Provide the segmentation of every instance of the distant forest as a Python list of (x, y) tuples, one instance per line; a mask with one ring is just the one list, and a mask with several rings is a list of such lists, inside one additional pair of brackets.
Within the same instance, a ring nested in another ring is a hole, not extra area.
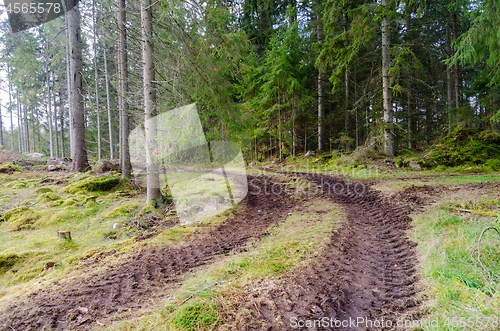
[(349, 152), (365, 144), (379, 145), (382, 153), (393, 156), (403, 149), (423, 149), (459, 126), (493, 130), (499, 117), (500, 39), (500, 5), (497, 0), (359, 1), (338, 0), (320, 1), (273, 0), (211, 1), (144, 0), (138, 1), (84, 0), (65, 15), (40, 26), (16, 33), (12, 32), (3, 8), (0, 45), (1, 86), (2, 92), (0, 137), (3, 148), (23, 153), (40, 152), (53, 158), (72, 157), (75, 172), (87, 169), (89, 159), (120, 159), (125, 177), (129, 177), (128, 136), (133, 127), (144, 124), (144, 119), (180, 106), (195, 102), (208, 140), (238, 141), (249, 160), (281, 159), (310, 150), (336, 150)]

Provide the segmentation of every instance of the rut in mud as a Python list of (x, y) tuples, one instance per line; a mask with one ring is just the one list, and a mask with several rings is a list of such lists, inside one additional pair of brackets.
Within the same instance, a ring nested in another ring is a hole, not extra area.
[[(284, 218), (296, 201), (285, 194), (285, 190), (277, 190), (281, 194), (257, 194), (250, 192), (243, 202), (243, 210), (235, 217), (210, 230), (192, 235), (186, 244), (144, 250), (121, 264), (113, 267), (109, 267), (96, 275), (83, 279), (68, 281), (31, 294), (28, 298), (20, 299), (5, 311), (0, 313), (0, 330), (7, 330), (88, 329), (100, 321), (106, 320), (111, 314), (139, 308), (146, 303), (155, 293), (164, 291), (168, 287), (178, 284), (182, 275), (200, 266), (211, 262), (213, 258), (245, 247), (250, 242), (265, 236), (269, 227)], [(265, 192), (264, 187), (270, 184), (269, 178), (261, 176), (248, 176), (253, 187), (261, 188), (260, 192)]]
[[(248, 309), (256, 309), (260, 320), (260, 328), (281, 329), (298, 329), (300, 321), (316, 321), (326, 317), (343, 321), (362, 319), (376, 321), (392, 319), (396, 326), (396, 319), (406, 313), (418, 310), (415, 287), (417, 278), (416, 271), (415, 243), (408, 239), (406, 233), (410, 226), (409, 207), (388, 203), (376, 192), (365, 186), (355, 186), (351, 183), (324, 176), (303, 174), (301, 175), (321, 187), (325, 196), (341, 204), (346, 212), (346, 218), (338, 234), (332, 234), (332, 243), (329, 250), (309, 267), (296, 273), (291, 279), (287, 279), (277, 288), (273, 288), (263, 293), (249, 295)], [(373, 330), (377, 327), (366, 327), (367, 324), (334, 328), (340, 330)], [(329, 325), (317, 323), (311, 330), (331, 329)], [(240, 325), (240, 329), (251, 330), (256, 328)]]

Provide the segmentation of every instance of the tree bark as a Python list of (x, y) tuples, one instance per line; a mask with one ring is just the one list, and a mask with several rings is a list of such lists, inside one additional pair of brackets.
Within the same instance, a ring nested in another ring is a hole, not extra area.
[[(7, 66), (7, 78), (9, 79), (8, 88), (9, 98), (9, 102), (10, 120), (11, 124), (10, 128), (11, 132), (11, 150), (14, 151), (14, 146), (13, 123), (13, 119), (12, 100), (12, 96), (11, 91), (12, 91), (10, 78), (10, 68), (8, 64)], [(18, 140), (19, 138), (19, 125), (18, 127)], [(19, 146), (18, 144), (18, 148), (19, 150)]]
[(74, 149), (72, 152), (72, 171), (84, 172), (88, 167), (85, 136), (85, 121), (83, 99), (82, 54), (82, 46), (80, 22), (80, 12), (77, 5), (72, 10), (67, 13), (70, 50), (70, 69), (72, 110), (70, 116), (70, 127), (72, 127), (73, 135), (72, 139)]
[[(382, 23), (382, 68), (383, 90), (384, 124), (384, 151), (387, 156), (395, 156), (394, 136), (393, 129), (393, 117), (392, 94), (390, 83), (389, 70), (391, 66), (390, 45), (390, 22), (389, 17), (385, 16)], [(382, 0), (382, 4), (386, 12), (389, 10), (389, 0)]]
[(93, 28), (93, 35), (94, 33), (93, 40), (94, 56), (95, 90), (96, 108), (97, 130), (97, 142), (98, 146), (97, 155), (98, 160), (101, 160), (101, 149), (102, 151), (101, 144), (100, 116), (99, 101), (98, 76), (97, 59), (97, 34), (96, 36), (97, 31), (96, 26), (97, 20), (95, 10), (95, 0), (93, 3), (93, 17), (94, 21)]
[[(346, 142), (346, 151), (349, 152), (351, 151), (350, 134), (351, 129), (350, 126), (350, 83), (349, 85), (350, 80), (350, 76), (349, 67), (346, 67), (345, 72), (344, 78), (345, 90), (345, 104), (344, 117), (345, 135), (347, 139)], [(343, 17), (344, 23), (343, 21), (344, 27), (344, 33), (347, 34), (348, 28), (348, 20), (347, 13), (344, 13)], [(349, 46), (347, 40), (345, 42), (345, 47)]]
[[(317, 85), (318, 93), (318, 151), (325, 151), (325, 122), (324, 124), (325, 116), (324, 91), (324, 88), (321, 70), (318, 73)], [(321, 23), (321, 16), (319, 13), (317, 16), (317, 33), (318, 45), (323, 43)], [(307, 134), (305, 131), (305, 136)], [(305, 137), (306, 142), (307, 137)]]
[(106, 48), (105, 45), (103, 49), (104, 53), (104, 61), (105, 73), (106, 93), (107, 103), (108, 125), (109, 142), (110, 146), (110, 159), (113, 160), (114, 158), (114, 148), (113, 139), (112, 124), (111, 107), (110, 102), (109, 81), (107, 62), (107, 59)]
[[(131, 169), (129, 147), (129, 116), (128, 111), (129, 107), (127, 99), (128, 85), (128, 61), (127, 52), (126, 29), (126, 19), (125, 0), (119, 0), (119, 6), (120, 10), (119, 15), (119, 44), (120, 66), (120, 82), (121, 87), (120, 91), (121, 95), (121, 113), (120, 111), (122, 129), (121, 127), (122, 134), (120, 142), (122, 178), (130, 179)], [(151, 16), (151, 10), (149, 7), (149, 15)], [(154, 82), (154, 77), (150, 80)]]
[(18, 97), (17, 109), (17, 115), (18, 135), (18, 149), (20, 153), (23, 153), (24, 151), (24, 146), (23, 131), (21, 115), (22, 116), (20, 109), (20, 106), (19, 99)]
[(154, 147), (157, 134), (157, 129), (155, 111), (156, 96), (153, 84), (155, 80), (155, 72), (153, 54), (154, 49), (153, 46), (151, 0), (141, 0), (141, 20), (142, 42), (142, 54), (144, 66), (143, 65), (145, 120), (146, 154), (147, 156), (147, 198), (148, 202), (161, 200), (161, 194), (159, 184), (159, 172), (154, 153)]
[(1, 103), (0, 105), (0, 150), (3, 149), (4, 145), (3, 134), (3, 123), (1, 109)]
[(68, 106), (69, 128), (69, 133), (70, 147), (69, 154), (72, 159), (73, 153), (74, 148), (73, 143), (73, 130), (71, 122), (73, 109), (73, 105), (72, 104), (73, 100), (71, 95), (72, 91), (71, 77), (70, 58), (69, 32), (69, 20), (66, 16), (65, 20), (66, 28), (66, 36), (68, 39), (66, 58), (67, 68), (66, 66), (67, 76), (67, 88)]
[(64, 108), (61, 91), (59, 89), (58, 93), (59, 97), (59, 108), (60, 112), (59, 116), (60, 122), (60, 141), (61, 145), (60, 149), (61, 151), (60, 156), (63, 157), (65, 156), (64, 145), (65, 147), (64, 141), (65, 143), (64, 134)]
[(51, 160), (54, 156), (53, 139), (53, 132), (52, 113), (51, 109), (52, 103), (51, 105), (50, 86), (50, 82), (49, 61), (49, 45), (47, 41), (46, 50), (46, 68), (47, 90), (47, 114), (48, 118), (49, 134), (49, 152)]

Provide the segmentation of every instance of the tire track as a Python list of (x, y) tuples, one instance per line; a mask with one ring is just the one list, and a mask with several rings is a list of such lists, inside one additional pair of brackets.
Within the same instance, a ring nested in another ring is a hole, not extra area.
[[(243, 210), (235, 216), (234, 220), (229, 220), (208, 230), (192, 234), (186, 242), (172, 246), (147, 248), (116, 266), (109, 266), (98, 274), (62, 282), (58, 285), (48, 287), (12, 302), (8, 309), (0, 312), (0, 330), (45, 330), (49, 329), (66, 330), (88, 330), (98, 322), (109, 321), (110, 315), (141, 308), (154, 294), (164, 292), (166, 288), (170, 288), (179, 285), (184, 274), (213, 261), (215, 257), (242, 249), (253, 240), (257, 240), (267, 235), (267, 229), (272, 225), (284, 219), (288, 211), (297, 203), (281, 189), (279, 195), (272, 195), (249, 193), (243, 202)], [(266, 176), (248, 176), (254, 187), (263, 188), (270, 184), (276, 185)], [(260, 210), (270, 211), (259, 215)]]
[[(415, 243), (409, 240), (406, 234), (411, 225), (411, 220), (408, 215), (411, 209), (388, 203), (376, 192), (365, 185), (362, 192), (349, 189), (350, 183), (339, 179), (315, 174), (297, 174), (321, 187), (323, 195), (341, 204), (346, 212), (346, 219), (338, 234), (332, 234), (332, 243), (329, 250), (312, 265), (284, 282), (279, 289), (274, 289), (265, 294), (266, 300), (252, 302), (257, 308), (263, 326), (271, 329), (296, 330), (309, 321), (315, 323), (308, 330), (336, 329), (341, 330), (363, 330), (392, 329), (389, 327), (378, 327), (367, 320), (386, 326), (391, 322), (395, 326), (396, 320), (405, 314), (418, 310), (415, 285), (418, 278), (416, 270)], [(241, 329), (249, 330), (256, 329), (242, 325)], [(351, 323), (359, 320), (365, 323)]]

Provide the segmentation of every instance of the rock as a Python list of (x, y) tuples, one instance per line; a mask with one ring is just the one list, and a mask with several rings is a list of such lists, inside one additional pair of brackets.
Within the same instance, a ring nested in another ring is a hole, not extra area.
[(310, 157), (315, 155), (315, 152), (311, 150), (309, 151), (305, 154), (305, 157)]
[(26, 155), (28, 156), (26, 157), (35, 158), (40, 158), (44, 157), (44, 154), (40, 153), (31, 153)]
[(315, 159), (314, 163), (315, 162), (319, 162), (321, 160), (319, 159)]
[(215, 211), (219, 209), (216, 206), (212, 205), (206, 205), (204, 209), (205, 212), (210, 211)]
[(78, 307), (77, 310), (79, 313), (84, 315), (87, 314), (89, 310), (87, 309), (89, 308), (83, 307)]
[(103, 173), (113, 171), (120, 170), (120, 166), (109, 161), (100, 161), (97, 163), (97, 167), (96, 172), (99, 173)]
[(421, 166), (420, 165), (417, 161), (413, 160), (412, 159), (409, 163), (410, 168), (413, 170), (421, 170)]
[(47, 171), (58, 171), (62, 169), (58, 166), (54, 165), (48, 165), (46, 168)]
[(123, 223), (114, 223), (113, 225), (113, 229), (117, 229), (125, 226), (124, 225)]

